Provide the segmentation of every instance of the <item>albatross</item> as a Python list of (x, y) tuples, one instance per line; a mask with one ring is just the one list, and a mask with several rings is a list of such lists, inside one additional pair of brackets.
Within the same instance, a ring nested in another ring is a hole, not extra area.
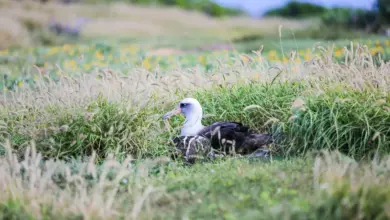
[(265, 147), (269, 144), (273, 143), (273, 136), (270, 134), (261, 134), (250, 131), (249, 127), (238, 122), (228, 121), (216, 122), (204, 127), (201, 121), (203, 117), (203, 110), (199, 101), (193, 98), (185, 98), (179, 102), (175, 108), (163, 115), (163, 120), (166, 120), (175, 115), (182, 114), (185, 116), (185, 120), (182, 126), (180, 136), (173, 139), (174, 144), (176, 144), (176, 150), (180, 150), (182, 154), (185, 154), (186, 161), (193, 163), (198, 152), (205, 154), (214, 159), (215, 152), (222, 152), (223, 155), (250, 154), (258, 151), (259, 149), (261, 151), (260, 155), (263, 156), (269, 152)]

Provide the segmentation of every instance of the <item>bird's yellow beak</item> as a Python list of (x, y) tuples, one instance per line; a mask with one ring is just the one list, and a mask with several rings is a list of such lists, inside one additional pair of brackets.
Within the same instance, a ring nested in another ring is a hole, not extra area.
[(163, 115), (163, 120), (165, 120), (173, 116), (174, 115), (180, 114), (181, 113), (181, 109), (179, 106), (174, 109), (170, 111)]

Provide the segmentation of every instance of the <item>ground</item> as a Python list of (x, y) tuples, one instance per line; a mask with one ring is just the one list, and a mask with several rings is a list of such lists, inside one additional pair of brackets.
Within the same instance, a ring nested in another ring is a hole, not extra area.
[[(121, 36), (100, 36), (93, 27), (105, 22), (118, 22), (118, 16), (126, 16), (131, 5), (114, 14), (103, 14), (113, 19), (96, 21), (85, 31), (90, 35), (65, 44), (17, 48), (11, 47), (0, 51), (1, 94), (0, 125), (0, 203), (0, 219), (49, 219), (53, 218), (74, 219), (239, 219), (390, 219), (389, 157), (390, 145), (389, 65), (390, 41), (380, 36), (356, 38), (332, 41), (301, 38), (285, 38), (279, 35), (277, 19), (269, 21), (270, 29), (260, 37), (256, 29), (245, 23), (246, 29), (239, 29), (243, 36), (256, 36), (250, 41), (236, 36), (228, 41), (225, 36), (240, 19), (229, 22), (209, 20), (198, 14), (187, 15), (181, 11), (162, 9), (146, 9), (163, 17), (164, 13), (175, 13), (207, 22), (209, 31), (217, 24), (222, 25), (219, 34), (208, 32), (205, 37), (157, 36), (128, 38)], [(205, 113), (204, 124), (225, 120), (239, 121), (259, 132), (281, 134), (271, 147), (272, 153), (269, 159), (230, 157), (188, 165), (169, 157), (170, 147), (168, 140), (177, 135), (184, 119), (181, 115), (164, 122), (161, 117), (185, 96), (199, 99)], [(92, 16), (104, 9), (97, 6), (89, 9), (88, 13)], [(74, 6), (74, 13), (86, 10), (83, 6)], [(173, 24), (171, 20), (160, 20), (158, 25)], [(21, 9), (7, 11), (18, 17)], [(288, 22), (280, 20), (296, 28), (297, 21)], [(44, 10), (60, 10), (52, 5)], [(198, 23), (186, 20), (185, 25)], [(142, 13), (131, 16), (143, 17)], [(173, 25), (172, 30), (181, 29)], [(121, 6), (114, 4), (111, 9)]]

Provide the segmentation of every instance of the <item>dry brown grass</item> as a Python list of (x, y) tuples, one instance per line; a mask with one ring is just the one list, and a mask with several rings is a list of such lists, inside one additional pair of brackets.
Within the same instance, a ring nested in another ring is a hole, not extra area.
[[(259, 51), (245, 55), (236, 54), (233, 66), (226, 65), (227, 60), (215, 60), (215, 64), (219, 67), (213, 72), (207, 73), (197, 67), (186, 69), (179, 69), (167, 73), (159, 69), (148, 71), (142, 67), (133, 69), (126, 74), (109, 69), (97, 70), (77, 76), (71, 76), (71, 73), (64, 72), (60, 69), (61, 74), (59, 84), (52, 82), (41, 69), (37, 67), (31, 73), (40, 76), (42, 80), (37, 83), (37, 88), (23, 87), (14, 92), (8, 91), (3, 94), (2, 104), (3, 108), (8, 108), (15, 104), (15, 108), (31, 106), (42, 108), (47, 105), (70, 106), (88, 103), (99, 95), (102, 95), (110, 101), (125, 101), (136, 106), (146, 104), (158, 94), (158, 97), (164, 97), (164, 102), (179, 98), (175, 95), (175, 90), (188, 94), (200, 88), (208, 89), (217, 86), (228, 86), (242, 83), (255, 82), (268, 83), (274, 80), (282, 82), (287, 81), (305, 81), (312, 84), (313, 89), (321, 90), (321, 85), (329, 86), (339, 83), (361, 89), (372, 87), (376, 87), (386, 92), (390, 90), (388, 72), (390, 68), (390, 63), (380, 62), (379, 66), (375, 65), (371, 54), (366, 46), (355, 45), (351, 48), (346, 48), (345, 53), (348, 57), (342, 65), (332, 60), (332, 47), (325, 48), (319, 45), (316, 49), (321, 50), (321, 55), (300, 63), (295, 61), (294, 53), (289, 57), (289, 61), (285, 63), (268, 62)], [(37, 98), (41, 101), (36, 102)]]
[[(8, 154), (0, 159), (0, 203), (7, 201), (24, 201), (21, 205), (25, 211), (37, 219), (44, 218), (44, 209), (50, 208), (51, 214), (57, 217), (81, 216), (85, 219), (97, 218), (102, 219), (110, 219), (121, 216), (127, 219), (137, 219), (142, 215), (141, 210), (152, 206), (158, 208), (156, 202), (164, 196), (164, 187), (149, 181), (148, 174), (150, 168), (157, 164), (165, 163), (163, 158), (152, 161), (147, 161), (140, 165), (140, 169), (136, 173), (131, 164), (131, 157), (120, 163), (114, 158), (107, 159), (102, 167), (98, 168), (95, 164), (93, 155), (87, 162), (80, 163), (76, 169), (66, 162), (49, 160), (42, 164), (41, 157), (32, 144), (26, 151), (26, 158), (22, 161), (18, 161), (10, 148), (9, 144), (5, 143)], [(91, 183), (85, 180), (87, 174), (92, 177)], [(23, 174), (20, 169), (24, 169)]]
[(330, 199), (325, 202), (319, 201), (320, 204), (325, 203), (321, 206), (326, 206), (338, 213), (338, 217), (345, 219), (357, 219), (355, 218), (366, 219), (374, 218), (381, 219), (386, 219), (390, 218), (390, 190), (389, 186), (390, 178), (390, 157), (376, 158), (370, 161), (358, 162), (338, 152), (323, 151), (321, 155), (316, 157), (313, 167), (314, 187), (316, 194), (321, 197), (324, 195)]
[[(76, 168), (71, 164), (60, 161), (49, 160), (42, 163), (40, 154), (36, 152), (34, 144), (27, 148), (24, 159), (19, 161), (13, 153), (8, 143), (3, 144), (8, 153), (5, 157), (0, 157), (0, 204), (17, 204), (22, 212), (30, 214), (35, 220), (50, 216), (58, 218), (74, 217), (79, 216), (85, 219), (113, 219), (117, 218), (132, 219), (160, 219), (175, 210), (175, 206), (179, 203), (186, 202), (189, 197), (188, 192), (183, 191), (168, 192), (166, 185), (161, 185), (159, 177), (149, 175), (154, 166), (168, 163), (167, 158), (161, 158), (140, 163), (136, 172), (130, 157), (121, 162), (112, 157), (106, 159), (102, 167), (97, 167), (93, 156), (86, 161), (77, 163)], [(359, 193), (363, 189), (362, 200), (357, 213), (351, 212), (353, 216), (366, 216), (370, 210), (363, 210), (366, 197), (371, 195), (369, 190), (388, 189), (390, 162), (389, 157), (381, 160), (374, 160), (368, 163), (359, 163), (336, 152), (323, 151), (321, 155), (314, 158), (314, 163), (309, 162), (312, 169), (313, 182), (307, 182), (307, 188), (313, 188), (318, 198), (322, 198), (324, 192), (336, 199), (340, 196), (344, 199), (338, 206), (347, 208), (351, 202), (356, 202), (353, 197), (348, 201), (348, 193)], [(388, 201), (381, 201), (385, 206), (379, 205), (378, 209), (390, 210)], [(342, 192), (346, 193), (345, 198), (341, 196)], [(340, 188), (345, 185), (347, 183), (348, 188)], [(316, 200), (318, 206), (322, 201)], [(163, 179), (164, 171), (160, 174)]]

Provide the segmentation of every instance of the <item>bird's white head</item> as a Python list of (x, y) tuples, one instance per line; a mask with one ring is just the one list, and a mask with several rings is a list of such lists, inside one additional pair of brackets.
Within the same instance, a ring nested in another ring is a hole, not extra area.
[(180, 114), (180, 113), (184, 115), (186, 119), (181, 130), (181, 136), (188, 136), (197, 135), (200, 130), (204, 127), (201, 122), (202, 116), (203, 116), (203, 112), (202, 108), (200, 104), (197, 99), (191, 98), (186, 98), (181, 101), (178, 104), (173, 110), (168, 112), (164, 114), (163, 119), (165, 120), (173, 116), (173, 115)]

